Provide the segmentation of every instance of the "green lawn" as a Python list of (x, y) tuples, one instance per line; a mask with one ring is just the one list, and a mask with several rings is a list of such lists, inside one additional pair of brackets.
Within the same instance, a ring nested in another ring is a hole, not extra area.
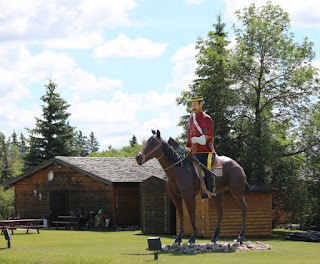
[[(0, 263), (92, 263), (147, 263), (151, 262), (156, 263), (173, 263), (177, 264), (182, 263), (212, 263), (216, 264), (221, 263), (303, 263), (320, 263), (320, 243), (286, 241), (283, 238), (281, 229), (273, 238), (268, 239), (258, 240), (273, 247), (271, 251), (265, 251), (230, 253), (212, 253), (192, 255), (164, 253), (159, 255), (159, 259), (155, 262), (152, 252), (146, 251), (147, 243), (147, 238), (153, 235), (143, 235), (140, 231), (104, 232), (72, 231), (41, 230), (39, 235), (33, 231), (28, 235), (22, 230), (18, 230), (11, 237), (11, 248), (7, 249), (7, 243), (3, 236), (0, 237)], [(170, 237), (161, 236), (162, 245), (172, 244), (174, 238)], [(209, 239), (198, 239), (196, 243), (204, 243), (209, 242)], [(257, 239), (250, 238), (251, 241), (257, 241)], [(220, 241), (233, 241), (229, 239)], [(183, 242), (188, 242), (186, 237)]]

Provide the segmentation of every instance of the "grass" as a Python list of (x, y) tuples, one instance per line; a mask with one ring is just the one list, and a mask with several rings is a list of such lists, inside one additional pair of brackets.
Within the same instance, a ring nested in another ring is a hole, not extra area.
[[(269, 239), (260, 239), (264, 244), (268, 244), (272, 246), (272, 251), (256, 251), (233, 253), (211, 253), (194, 255), (163, 253), (159, 253), (159, 260), (154, 260), (153, 253), (146, 250), (147, 244), (147, 238), (154, 235), (144, 235), (139, 231), (103, 232), (48, 230), (41, 230), (39, 234), (32, 232), (27, 234), (22, 230), (17, 230), (14, 235), (11, 235), (11, 248), (7, 249), (7, 243), (3, 236), (0, 237), (0, 263), (48, 263), (52, 264), (57, 263), (130, 263), (173, 263), (177, 264), (182, 263), (224, 263), (293, 263), (320, 263), (320, 243), (300, 242), (290, 241), (284, 240), (284, 236), (289, 230), (275, 230), (276, 235)], [(173, 237), (161, 236), (162, 245), (173, 244)], [(209, 239), (198, 239), (196, 243), (204, 243), (209, 242)], [(232, 239), (225, 239), (221, 241), (232, 241)], [(257, 241), (258, 239), (249, 238), (252, 241)], [(183, 242), (188, 242), (186, 237)]]

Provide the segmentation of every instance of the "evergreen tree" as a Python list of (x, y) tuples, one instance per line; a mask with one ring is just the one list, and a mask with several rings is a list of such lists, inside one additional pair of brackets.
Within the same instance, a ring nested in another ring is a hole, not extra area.
[[(222, 14), (217, 17), (217, 24), (212, 25), (215, 30), (209, 32), (207, 38), (199, 38), (196, 47), (198, 51), (196, 58), (198, 66), (195, 73), (197, 77), (190, 86), (190, 90), (182, 92), (181, 97), (177, 98), (178, 104), (182, 104), (187, 107), (187, 111), (191, 113), (190, 102), (193, 97), (201, 95), (204, 99), (205, 103), (204, 109), (207, 114), (212, 117), (214, 124), (214, 143), (216, 151), (223, 154), (233, 156), (230, 152), (233, 144), (229, 134), (231, 127), (231, 121), (234, 115), (235, 110), (235, 106), (238, 102), (236, 92), (229, 87), (234, 83), (230, 80), (230, 75), (228, 67), (229, 55), (227, 35), (225, 31), (225, 23), (222, 22)], [(179, 125), (185, 127), (185, 132), (182, 137), (185, 142), (187, 137), (186, 130), (187, 132), (188, 115), (182, 117)]]
[(75, 144), (76, 154), (78, 156), (84, 157), (88, 155), (89, 155), (89, 151), (88, 146), (89, 142), (86, 136), (83, 136), (82, 132), (80, 129), (77, 133), (75, 140)]
[(41, 106), (43, 111), (42, 118), (36, 118), (36, 128), (27, 130), (30, 132), (30, 152), (27, 154), (26, 159), (27, 168), (31, 168), (52, 157), (61, 155), (66, 156), (74, 155), (74, 149), (72, 146), (74, 138), (74, 128), (69, 125), (68, 118), (71, 114), (66, 111), (70, 106), (56, 91), (57, 85), (56, 85), (51, 79), (46, 87), (46, 94), (40, 98), (45, 103)]
[(17, 134), (14, 132), (16, 131), (14, 131), (11, 136), (11, 144), (17, 147), (18, 147), (19, 144)]
[(25, 155), (28, 153), (29, 149), (27, 145), (27, 140), (21, 132), (18, 145), (18, 148), (22, 158), (24, 159)]
[(89, 145), (89, 152), (91, 153), (98, 152), (99, 150), (99, 146), (100, 146), (97, 139), (95, 137), (93, 132), (91, 132), (89, 136), (88, 147)]
[(130, 141), (129, 139), (129, 143), (131, 147), (132, 147), (138, 143), (137, 140), (136, 136), (134, 134), (131, 139)]

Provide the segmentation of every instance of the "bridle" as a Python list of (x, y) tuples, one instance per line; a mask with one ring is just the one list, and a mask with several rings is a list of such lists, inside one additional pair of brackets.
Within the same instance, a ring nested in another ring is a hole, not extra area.
[[(141, 167), (143, 164), (148, 156), (150, 156), (153, 152), (157, 151), (161, 146), (162, 148), (162, 144), (161, 140), (160, 140), (155, 137), (155, 140), (160, 144), (146, 155), (143, 153), (141, 153), (142, 159)], [(191, 148), (186, 155), (181, 159), (175, 163), (166, 168), (162, 169), (165, 171), (171, 168), (180, 163), (185, 159), (186, 159), (191, 152)], [(160, 159), (164, 157), (164, 151), (159, 157), (155, 157), (156, 159), (160, 161)]]
[[(152, 153), (156, 151), (161, 147), (162, 147), (162, 142), (158, 139), (155, 137), (155, 140), (159, 143), (160, 143), (157, 147), (153, 149), (146, 155), (143, 153), (141, 153), (142, 159), (142, 164), (141, 164), (142, 166), (147, 157), (149, 157)], [(159, 161), (164, 155), (164, 153), (162, 153), (162, 155), (158, 157), (156, 157)]]

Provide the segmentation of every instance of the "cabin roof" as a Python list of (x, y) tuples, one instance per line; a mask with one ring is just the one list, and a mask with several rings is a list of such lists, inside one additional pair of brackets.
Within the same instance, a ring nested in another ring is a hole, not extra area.
[(139, 183), (152, 176), (162, 179), (167, 178), (161, 166), (157, 160), (153, 159), (145, 163), (143, 167), (139, 166), (134, 158), (128, 157), (75, 157), (57, 156), (14, 178), (7, 181), (3, 184), (4, 187), (8, 187), (15, 184), (17, 182), (22, 180), (55, 163), (68, 167), (107, 184), (112, 185), (118, 183)]

